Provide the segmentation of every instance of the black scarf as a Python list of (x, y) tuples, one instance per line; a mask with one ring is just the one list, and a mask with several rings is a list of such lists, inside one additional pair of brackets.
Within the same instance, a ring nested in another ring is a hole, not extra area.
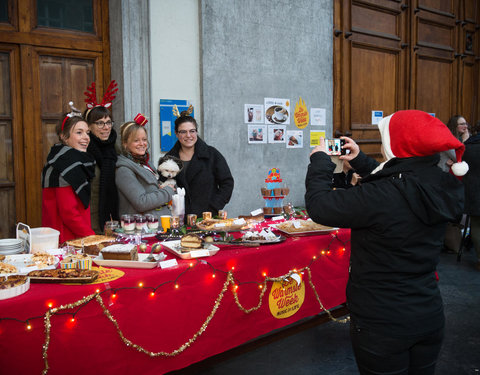
[(98, 207), (99, 215), (98, 219), (100, 228), (104, 227), (105, 222), (111, 219), (118, 220), (119, 216), (118, 213), (119, 209), (118, 198), (118, 194), (115, 179), (115, 175), (117, 156), (115, 145), (117, 134), (113, 128), (109, 137), (106, 141), (101, 140), (90, 132), (90, 143), (87, 150), (95, 159), (100, 169), (99, 184), (99, 198)]
[(71, 186), (83, 204), (85, 208), (89, 207), (91, 191), (90, 182), (95, 175), (95, 161), (93, 157), (86, 152), (83, 152), (62, 144), (55, 144), (51, 149), (47, 158), (47, 162), (42, 171), (42, 188), (59, 187)]

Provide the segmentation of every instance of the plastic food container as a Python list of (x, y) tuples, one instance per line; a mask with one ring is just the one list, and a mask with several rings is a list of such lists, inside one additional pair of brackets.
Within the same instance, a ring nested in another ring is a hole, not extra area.
[(60, 232), (52, 228), (46, 227), (42, 227), (38, 228), (31, 228), (31, 253), (41, 252), (50, 249), (57, 249), (59, 246), (59, 238)]

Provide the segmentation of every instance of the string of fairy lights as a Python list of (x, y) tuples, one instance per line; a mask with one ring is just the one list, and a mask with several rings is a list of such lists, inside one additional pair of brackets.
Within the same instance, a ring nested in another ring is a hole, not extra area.
[[(231, 290), (236, 306), (243, 312), (247, 314), (259, 310), (263, 304), (268, 283), (284, 282), (290, 279), (293, 274), (307, 274), (308, 284), (313, 292), (321, 310), (325, 312), (331, 320), (341, 324), (349, 322), (349, 317), (341, 319), (335, 318), (329, 310), (325, 308), (318, 294), (312, 279), (311, 267), (318, 257), (313, 256), (308, 265), (298, 269), (294, 269), (283, 275), (275, 277), (271, 277), (264, 273), (262, 281), (240, 281), (235, 276), (233, 267), (229, 270), (224, 270), (217, 268), (205, 260), (194, 260), (172, 280), (165, 281), (155, 286), (145, 286), (142, 281), (136, 286), (130, 286), (114, 288), (98, 289), (92, 294), (86, 296), (75, 302), (55, 307), (51, 303), (47, 303), (48, 309), (45, 314), (31, 317), (24, 320), (8, 317), (0, 317), (0, 321), (14, 321), (25, 324), (26, 331), (33, 330), (32, 321), (39, 319), (44, 320), (45, 338), (43, 349), (44, 369), (42, 374), (47, 374), (49, 369), (48, 356), (48, 351), (50, 344), (52, 324), (51, 319), (54, 315), (71, 315), (71, 323), (75, 322), (75, 318), (82, 308), (93, 302), (97, 302), (108, 319), (114, 326), (120, 338), (125, 345), (151, 357), (172, 357), (178, 355), (193, 344), (200, 335), (204, 332), (215, 315), (227, 291)], [(176, 349), (170, 352), (152, 352), (130, 341), (123, 333), (117, 321), (105, 305), (102, 295), (107, 294), (114, 300), (120, 291), (131, 289), (142, 289), (150, 291), (150, 296), (154, 297), (157, 290), (165, 285), (173, 284), (174, 288), (179, 288), (182, 276), (196, 268), (199, 264), (205, 264), (209, 266), (212, 272), (213, 279), (219, 275), (225, 275), (225, 280), (209, 314), (199, 329), (186, 342)], [(260, 291), (257, 305), (246, 309), (241, 303), (238, 296), (238, 290), (240, 286), (246, 284), (257, 284)], [(340, 251), (345, 251), (347, 242), (340, 239), (337, 232), (331, 234), (331, 238), (326, 248), (320, 251), (321, 255), (330, 255), (332, 242), (337, 241), (341, 243)]]

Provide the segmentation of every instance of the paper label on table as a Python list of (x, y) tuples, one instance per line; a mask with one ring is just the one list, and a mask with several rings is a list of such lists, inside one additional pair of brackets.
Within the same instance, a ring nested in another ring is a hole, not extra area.
[(289, 278), (288, 281), (277, 282), (273, 282), (269, 296), (269, 306), (271, 314), (277, 319), (281, 319), (289, 317), (295, 314), (301, 307), (305, 298), (305, 283), (299, 283), (293, 278)]
[(253, 211), (249, 214), (252, 216), (255, 216), (259, 215), (263, 213), (263, 209), (258, 209)]
[(297, 221), (294, 221), (293, 224), (294, 228), (298, 228), (297, 229), (301, 227), (301, 223)]
[[(238, 219), (234, 220), (233, 224), (236, 225), (242, 225), (246, 223), (245, 219), (241, 218), (242, 219)], [(263, 213), (263, 210), (262, 211)]]
[(208, 250), (197, 250), (195, 251), (191, 251), (190, 254), (191, 258), (195, 258), (202, 257), (210, 256), (210, 254)]
[(276, 216), (271, 218), (272, 221), (282, 220), (285, 218), (282, 216)]
[(176, 259), (170, 259), (165, 261), (159, 262), (160, 267), (163, 269), (164, 269), (172, 267), (179, 265), (178, 264)]

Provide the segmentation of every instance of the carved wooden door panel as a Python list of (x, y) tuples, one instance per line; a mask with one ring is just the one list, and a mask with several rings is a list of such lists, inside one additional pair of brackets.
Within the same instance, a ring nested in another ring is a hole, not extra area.
[[(94, 81), (103, 82), (101, 54), (42, 48), (32, 48), (26, 47), (23, 53), (30, 55), (32, 64), (31, 75), (25, 75), (24, 84), (32, 86), (36, 93), (31, 96), (29, 102), (25, 102), (25, 117), (30, 130), (25, 133), (25, 143), (31, 147), (31, 152), (26, 155), (25, 173), (28, 183), (26, 188), (29, 202), (26, 213), (28, 222), (41, 224), (41, 172), (51, 146), (59, 141), (55, 128), (58, 122), (69, 109), (68, 103), (72, 100), (78, 109), (84, 111), (84, 92), (89, 84)], [(98, 84), (98, 89), (102, 91), (102, 85)]]
[(480, 104), (478, 94), (478, 89), (480, 85), (479, 78), (480, 49), (479, 40), (479, 22), (480, 2), (477, 0), (462, 0), (460, 4), (460, 16), (456, 21), (459, 32), (459, 43), (455, 55), (459, 60), (459, 82), (457, 106), (457, 112), (462, 115), (472, 124), (479, 120), (478, 105)]
[(447, 0), (416, 0), (411, 10), (412, 24), (412, 38), (413, 52), (411, 56), (411, 79), (409, 107), (432, 113), (442, 121), (446, 123), (452, 114), (456, 112), (457, 97), (458, 61), (455, 54), (458, 42), (456, 22), (457, 1)]
[(17, 47), (10, 45), (0, 45), (0, 162), (0, 218), (0, 238), (15, 237), (15, 221), (7, 219), (14, 218), (25, 210), (23, 167), (23, 133), (20, 107), (21, 101), (18, 94), (20, 87), (20, 78), (18, 70), (19, 62), (19, 51)]
[(406, 66), (408, 46), (405, 22), (405, 12), (408, 8), (403, 5), (402, 1), (382, 0), (373, 0), (343, 1), (337, 0), (335, 4), (334, 33), (334, 100), (334, 131), (339, 130), (343, 133), (350, 132), (365, 153), (375, 157), (380, 157), (380, 137), (377, 126), (372, 125), (372, 110), (381, 110), (386, 116), (406, 106), (406, 88), (408, 84)]

